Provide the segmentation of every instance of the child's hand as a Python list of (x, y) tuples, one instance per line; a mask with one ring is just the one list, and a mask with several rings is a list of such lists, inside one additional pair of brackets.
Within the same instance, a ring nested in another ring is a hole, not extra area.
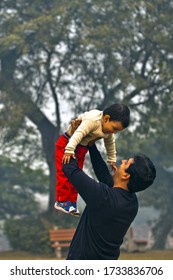
[(115, 172), (116, 172), (118, 168), (117, 167), (115, 162), (110, 162), (111, 170)]
[(62, 159), (62, 162), (65, 164), (70, 162), (70, 158), (72, 157), (75, 158), (75, 156), (76, 155), (72, 154), (65, 153)]

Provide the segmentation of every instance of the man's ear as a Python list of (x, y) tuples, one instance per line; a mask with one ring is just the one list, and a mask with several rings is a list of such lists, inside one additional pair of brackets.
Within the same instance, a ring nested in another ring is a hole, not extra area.
[(121, 179), (122, 177), (122, 180), (129, 180), (130, 178), (130, 174), (126, 172), (122, 175)]
[(109, 121), (110, 117), (111, 116), (107, 114), (103, 116), (103, 120), (106, 122)]

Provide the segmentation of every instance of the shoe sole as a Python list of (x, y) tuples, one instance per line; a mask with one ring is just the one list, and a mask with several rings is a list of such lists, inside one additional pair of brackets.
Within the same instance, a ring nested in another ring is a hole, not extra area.
[(79, 217), (80, 215), (80, 213), (72, 212), (67, 212), (70, 214), (76, 217)]
[(81, 215), (79, 213), (75, 213), (75, 211), (73, 212), (72, 210), (71, 212), (67, 211), (63, 208), (59, 206), (54, 205), (54, 207), (55, 209), (64, 213), (68, 214), (78, 217)]
[(54, 208), (59, 211), (64, 212), (64, 213), (69, 214), (69, 212), (62, 208), (62, 207), (54, 205)]

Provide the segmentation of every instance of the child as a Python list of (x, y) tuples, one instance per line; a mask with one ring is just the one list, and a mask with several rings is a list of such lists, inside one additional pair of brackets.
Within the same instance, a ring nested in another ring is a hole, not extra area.
[(82, 121), (78, 127), (73, 134), (72, 125), (69, 126), (66, 132), (62, 135), (60, 137), (56, 143), (56, 175), (57, 179), (56, 184), (56, 201), (54, 207), (58, 210), (72, 215), (79, 216), (79, 211), (76, 206), (77, 196), (77, 192), (73, 186), (68, 180), (64, 174), (62, 170), (62, 163), (69, 163), (71, 156), (77, 158), (79, 167), (82, 169), (84, 163), (85, 155), (88, 151), (87, 146), (92, 143), (99, 139), (103, 137), (109, 164), (115, 166), (116, 160), (116, 155), (115, 138), (114, 134), (125, 129), (129, 125), (130, 119), (130, 112), (129, 108), (125, 105), (121, 104), (113, 104), (102, 111), (96, 110), (92, 110), (84, 113), (78, 116), (77, 120)]

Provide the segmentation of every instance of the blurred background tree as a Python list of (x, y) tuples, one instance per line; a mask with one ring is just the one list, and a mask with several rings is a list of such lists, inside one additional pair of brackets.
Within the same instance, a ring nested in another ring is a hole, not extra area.
[(4, 154), (15, 160), (24, 160), (29, 167), (37, 166), (38, 162), (45, 163), (49, 174), (49, 200), (47, 214), (52, 216), (55, 197), (55, 160), (54, 156), (56, 140), (72, 118), (81, 112), (95, 108), (102, 109), (113, 103), (119, 102), (127, 104), (131, 110), (131, 126), (124, 132), (117, 136), (118, 158), (124, 157), (138, 151), (144, 152), (150, 156), (157, 166), (158, 172), (158, 177), (152, 189), (138, 195), (141, 203), (152, 206), (160, 210), (160, 217), (154, 226), (155, 242), (156, 248), (164, 248), (167, 235), (172, 228), (171, 215), (173, 194), (171, 182), (172, 176), (172, 158), (173, 146), (172, 142), (173, 130), (172, 122), (173, 104), (173, 85), (172, 72), (173, 68), (172, 35), (173, 21), (172, 17), (173, 7), (172, 1), (164, 0), (155, 0), (151, 2), (126, 0), (105, 1), (101, 0), (92, 1), (74, 0), (70, 1), (24, 0), (2, 0), (0, 4), (0, 59), (1, 63), (0, 90), (0, 106), (1, 148)]
[(18, 217), (35, 215), (35, 213), (39, 212), (39, 206), (35, 196), (36, 193), (41, 195), (47, 193), (47, 189), (48, 189), (47, 185), (48, 178), (44, 174), (42, 170), (32, 170), (21, 161), (17, 161), (13, 162), (8, 158), (1, 156), (0, 159), (0, 202), (1, 206), (0, 211), (0, 219), (4, 219)]

